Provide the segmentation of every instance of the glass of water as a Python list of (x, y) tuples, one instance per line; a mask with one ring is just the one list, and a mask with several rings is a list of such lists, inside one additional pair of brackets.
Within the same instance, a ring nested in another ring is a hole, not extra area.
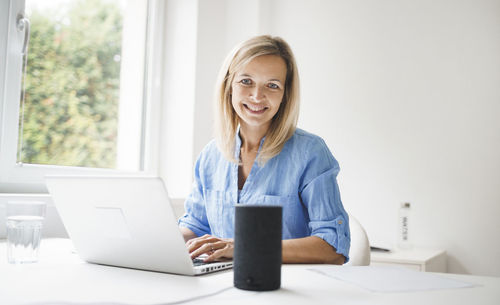
[(38, 261), (38, 254), (40, 246), (43, 220), (45, 216), (46, 204), (40, 201), (9, 201), (7, 204), (6, 218), (7, 236), (7, 256), (8, 262), (14, 264), (33, 263)]

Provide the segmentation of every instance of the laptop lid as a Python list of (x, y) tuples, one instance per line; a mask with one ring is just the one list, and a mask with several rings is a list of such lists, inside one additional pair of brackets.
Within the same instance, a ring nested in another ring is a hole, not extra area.
[(190, 275), (200, 274), (204, 271), (214, 271), (214, 269), (194, 268), (183, 238), (178, 227), (176, 218), (168, 197), (164, 182), (158, 177), (134, 176), (130, 177), (118, 176), (98, 177), (94, 176), (46, 176), (47, 186), (69, 236), (72, 240), (79, 256), (84, 260), (94, 263), (139, 269), (181, 274)]

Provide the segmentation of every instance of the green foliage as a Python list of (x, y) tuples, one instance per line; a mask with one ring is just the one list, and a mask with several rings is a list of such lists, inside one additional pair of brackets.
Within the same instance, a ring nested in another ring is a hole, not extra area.
[(119, 92), (122, 19), (120, 8), (113, 3), (96, 0), (74, 1), (70, 8), (34, 11), (30, 17), (31, 23), (31, 32), (27, 66), (22, 155), (22, 163), (47, 164), (110, 168), (115, 167)]

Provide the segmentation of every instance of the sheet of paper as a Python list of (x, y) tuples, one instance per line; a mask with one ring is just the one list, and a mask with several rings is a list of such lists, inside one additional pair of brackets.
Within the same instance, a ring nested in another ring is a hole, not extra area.
[(476, 284), (450, 279), (435, 274), (415, 271), (403, 267), (391, 266), (324, 266), (311, 268), (308, 270), (333, 278), (350, 283), (374, 292), (397, 292), (420, 291), (440, 289), (462, 288), (478, 286)]

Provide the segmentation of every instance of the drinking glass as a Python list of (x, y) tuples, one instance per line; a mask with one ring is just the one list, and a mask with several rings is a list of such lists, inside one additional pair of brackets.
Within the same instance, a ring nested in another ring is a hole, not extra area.
[(38, 257), (41, 239), (43, 221), (45, 216), (46, 204), (40, 201), (9, 201), (7, 204), (6, 222), (7, 232), (7, 259), (9, 263), (16, 264), (33, 263), (38, 261)]

